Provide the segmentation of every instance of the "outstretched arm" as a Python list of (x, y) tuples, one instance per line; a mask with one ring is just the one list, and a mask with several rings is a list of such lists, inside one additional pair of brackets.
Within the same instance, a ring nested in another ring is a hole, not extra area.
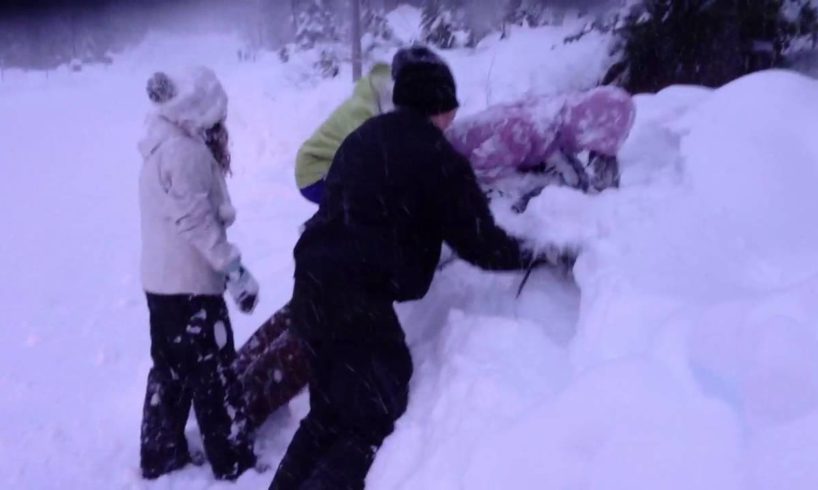
[(463, 259), (484, 269), (491, 270), (518, 270), (527, 268), (534, 259), (533, 253), (521, 246), (519, 240), (510, 236), (495, 223), (486, 199), (478, 185), (468, 160), (452, 152), (442, 167), (441, 187), (439, 191), (439, 205), (443, 217), (442, 226), (444, 239), (456, 252)]

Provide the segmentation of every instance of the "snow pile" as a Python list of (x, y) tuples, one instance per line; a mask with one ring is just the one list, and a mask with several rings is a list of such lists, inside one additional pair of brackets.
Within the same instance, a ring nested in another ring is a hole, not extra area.
[(396, 40), (403, 44), (410, 45), (421, 41), (422, 37), (422, 13), (420, 9), (405, 4), (398, 7), (387, 14), (386, 20), (392, 31)]
[(810, 489), (818, 483), (814, 462), (818, 454), (818, 260), (818, 230), (809, 225), (818, 211), (818, 199), (812, 189), (818, 182), (818, 115), (804, 100), (818, 100), (818, 82), (790, 73), (770, 72), (746, 77), (714, 92), (678, 86), (655, 96), (640, 96), (638, 123), (623, 155), (624, 188), (591, 197), (566, 189), (548, 189), (519, 217), (498, 209), (504, 223), (533, 240), (555, 240), (583, 246), (575, 272), (581, 293), (576, 335), (568, 345), (548, 333), (555, 324), (571, 320), (560, 316), (529, 317), (532, 303), (546, 309), (567, 288), (546, 272), (538, 272), (517, 308), (499, 314), (486, 305), (486, 296), (513, 297), (501, 279), (466, 270), (445, 271), (429, 298), (404, 310), (406, 324), (422, 324), (420, 313), (453, 305), (440, 336), (423, 333), (415, 351), (429, 375), (416, 379), (410, 410), (378, 458), (370, 482), (377, 488), (515, 488)]
[[(716, 91), (678, 86), (654, 96), (638, 96), (636, 126), (622, 153), (623, 188), (591, 197), (566, 189), (547, 189), (522, 216), (512, 215), (505, 203), (495, 203), (499, 220), (535, 242), (551, 239), (583, 247), (573, 283), (548, 271), (535, 271), (520, 299), (514, 299), (520, 274), (488, 274), (457, 262), (441, 273), (425, 301), (399, 306), (416, 365), (409, 410), (379, 454), (369, 479), (368, 489), (493, 489), (502, 488), (790, 490), (813, 489), (818, 480), (818, 229), (811, 225), (818, 207), (818, 115), (808, 102), (818, 100), (818, 83), (789, 73), (771, 72), (748, 77)], [(148, 104), (143, 85), (153, 71), (193, 62), (213, 64), (228, 93), (234, 172), (229, 184), (239, 216), (231, 235), (261, 283), (262, 303), (253, 316), (232, 315), (238, 343), (290, 297), (293, 249), (300, 225), (315, 209), (299, 196), (293, 181), (293, 161), (298, 145), (350, 91), (348, 69), (328, 82), (308, 77), (303, 59), (282, 65), (273, 55), (254, 63), (239, 63), (234, 56), (239, 42), (220, 36), (190, 39), (155, 37), (111, 66), (78, 73), (14, 74), (0, 84), (0, 141), (5, 163), (0, 189), (1, 265), (8, 279), (0, 285), (5, 327), (0, 330), (0, 484), (5, 488), (265, 488), (273, 474), (246, 473), (236, 484), (214, 482), (207, 468), (190, 467), (150, 484), (138, 478), (139, 421), (149, 360), (147, 314), (138, 280), (137, 140)], [(573, 26), (514, 31), (509, 40), (487, 39), (475, 50), (446, 53), (456, 75), (464, 115), (530, 92), (545, 94), (593, 86), (605, 67), (604, 39), (591, 34), (567, 46), (560, 42)], [(307, 406), (303, 395), (265, 425), (256, 445), (263, 461), (276, 465)]]

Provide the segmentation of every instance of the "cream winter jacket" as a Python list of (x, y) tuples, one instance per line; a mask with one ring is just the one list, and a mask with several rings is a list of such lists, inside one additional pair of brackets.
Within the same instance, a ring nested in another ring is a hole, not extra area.
[(142, 239), (142, 256), (141, 267), (143, 287), (146, 291), (157, 294), (222, 295), (225, 288), (225, 271), (240, 260), (239, 250), (227, 240), (226, 229), (235, 220), (235, 212), (231, 204), (223, 174), (204, 142), (203, 131), (223, 119), (226, 114), (226, 96), (213, 75), (208, 70), (198, 72), (190, 84), (179, 81), (180, 90), (171, 101), (163, 103), (147, 122), (147, 136), (138, 144), (143, 160), (139, 185)]

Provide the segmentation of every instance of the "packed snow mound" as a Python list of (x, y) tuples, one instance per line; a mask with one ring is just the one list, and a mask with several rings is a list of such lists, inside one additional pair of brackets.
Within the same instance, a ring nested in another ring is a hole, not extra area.
[[(569, 189), (548, 188), (521, 217), (506, 211), (504, 202), (495, 207), (503, 224), (535, 242), (557, 241), (583, 249), (575, 271), (580, 291), (579, 316), (570, 343), (550, 331), (559, 317), (530, 315), (533, 302), (545, 310), (561, 295), (560, 279), (540, 271), (517, 307), (500, 313), (485, 303), (488, 296), (512, 298), (499, 279), (471, 270), (444, 271), (427, 300), (405, 308), (403, 319), (410, 330), (432, 311), (452, 304), (442, 333), (421, 335), (414, 352), (423, 372), (433, 363), (435, 374), (416, 376), (409, 410), (379, 455), (369, 481), (372, 488), (496, 489), (501, 488), (664, 489), (811, 489), (818, 484), (818, 405), (818, 229), (809, 225), (818, 211), (818, 138), (818, 114), (804, 100), (818, 100), (818, 82), (786, 71), (754, 74), (714, 91), (692, 87), (675, 87), (653, 96), (639, 96), (636, 126), (622, 156), (625, 186), (590, 197)], [(627, 171), (640, 176), (629, 181)]]

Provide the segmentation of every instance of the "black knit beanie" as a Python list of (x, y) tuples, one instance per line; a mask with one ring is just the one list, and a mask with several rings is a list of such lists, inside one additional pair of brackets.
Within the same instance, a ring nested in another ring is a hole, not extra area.
[(415, 110), (425, 115), (431, 116), (448, 112), (459, 107), (454, 78), (447, 64), (436, 54), (427, 48), (422, 46), (400, 49), (393, 59), (392, 72), (395, 83), (393, 93), (393, 101), (396, 107)]

